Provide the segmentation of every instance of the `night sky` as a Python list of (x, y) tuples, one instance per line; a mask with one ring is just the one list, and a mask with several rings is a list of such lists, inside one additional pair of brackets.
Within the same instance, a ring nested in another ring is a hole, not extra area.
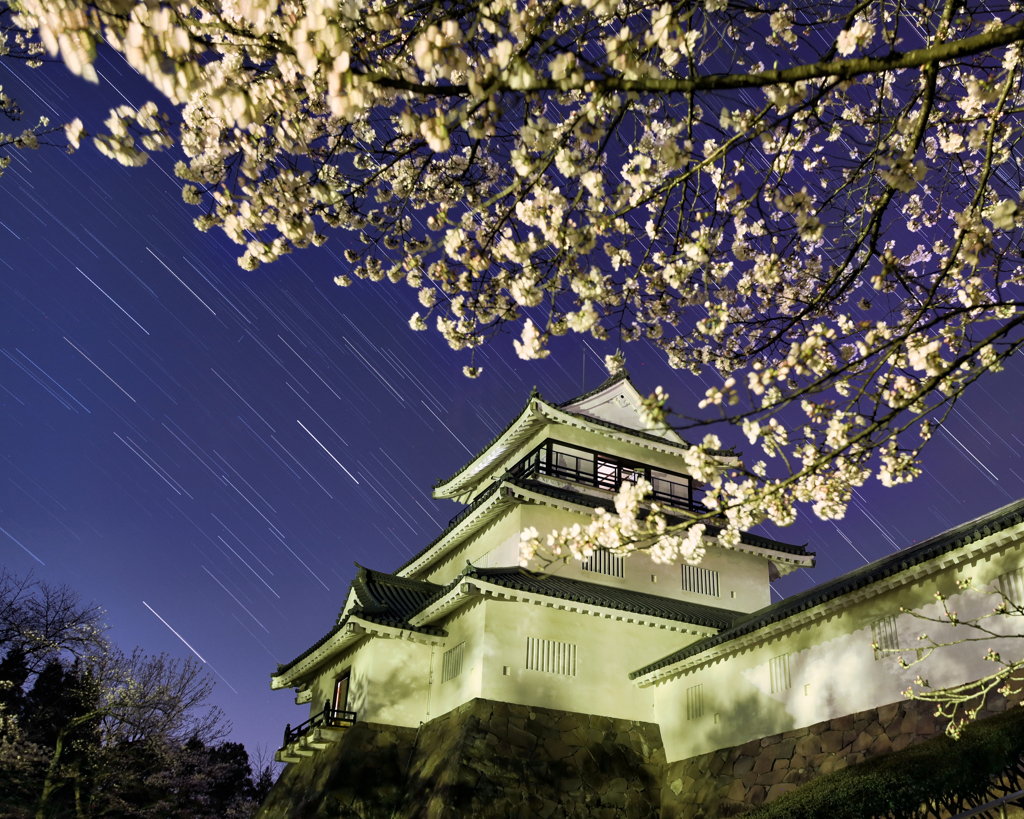
[[(70, 585), (105, 609), (112, 636), (123, 648), (201, 657), (218, 681), (214, 699), (234, 725), (232, 740), (276, 749), (286, 722), (301, 723), (309, 708), (294, 706), (291, 691), (270, 692), (270, 673), (311, 645), (333, 625), (358, 563), (391, 571), (436, 536), (460, 507), (430, 498), (430, 485), (457, 470), (521, 409), (533, 384), (550, 400), (565, 400), (604, 380), (603, 359), (615, 346), (577, 337), (559, 340), (550, 360), (529, 363), (516, 360), (507, 335), (476, 357), (484, 376), (471, 382), (460, 374), (469, 357), (451, 352), (437, 334), (408, 330), (416, 293), (404, 284), (333, 285), (345, 267), (346, 234), (332, 233), (327, 244), (247, 274), (234, 263), (241, 250), (218, 233), (200, 234), (191, 224), (199, 210), (184, 204), (171, 169), (179, 154), (156, 155), (144, 169), (124, 169), (87, 144), (72, 157), (55, 148), (16, 153), (0, 184), (0, 402), (2, 409), (0, 476), (0, 562), (15, 573)], [(886, 490), (873, 478), (841, 523), (817, 521), (806, 508), (789, 530), (762, 528), (761, 533), (818, 551), (818, 569), (789, 576), (773, 586), (781, 595), (818, 583), (1024, 495), (1021, 365), (976, 385), (926, 452), (926, 475), (909, 487)], [(17, 131), (43, 114), (60, 123), (81, 115), (88, 131), (99, 131), (111, 105), (155, 99), (119, 55), (108, 53), (99, 59), (100, 86), (89, 86), (55, 64), (33, 71), (0, 60), (0, 84), (27, 112)], [(654, 349), (638, 342), (625, 351), (634, 382), (643, 394), (662, 383), (679, 407), (693, 405), (712, 382), (671, 370)], [(745, 438), (727, 429), (722, 441), (743, 450)]]

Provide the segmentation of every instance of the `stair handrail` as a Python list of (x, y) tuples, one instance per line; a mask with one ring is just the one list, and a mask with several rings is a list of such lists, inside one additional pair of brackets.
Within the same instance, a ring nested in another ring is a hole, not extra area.
[(325, 700), (324, 709), (313, 715), (295, 728), (291, 728), (290, 723), (286, 725), (282, 750), (315, 728), (324, 725), (328, 727), (340, 727), (353, 724), (357, 721), (357, 712), (340, 709), (332, 708), (330, 701)]

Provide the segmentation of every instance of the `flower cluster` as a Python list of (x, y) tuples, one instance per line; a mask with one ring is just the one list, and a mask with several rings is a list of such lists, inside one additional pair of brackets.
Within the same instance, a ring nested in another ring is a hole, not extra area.
[[(404, 282), (417, 293), (411, 328), (439, 332), (452, 349), (472, 353), (503, 329), (514, 329), (516, 354), (527, 360), (546, 358), (551, 339), (569, 332), (654, 345), (673, 366), (705, 377), (704, 396), (680, 424), (732, 423), (767, 455), (751, 466), (723, 462), (706, 441), (686, 456), (727, 543), (761, 520), (789, 523), (802, 502), (824, 517), (841, 518), (854, 488), (873, 475), (887, 485), (914, 478), (921, 446), (964, 390), (1018, 349), (1021, 343), (1024, 206), (1017, 178), (1023, 107), (1021, 10), (1012, 5), (999, 19), (981, 4), (871, 5), (795, 0), (769, 7), (726, 2), (644, 4), (635, 0), (463, 0), (426, 6), (402, 0), (16, 0), (13, 43), (29, 58), (45, 50), (90, 81), (98, 44), (110, 43), (180, 111), (181, 131), (173, 135), (154, 105), (115, 109), (95, 145), (122, 164), (142, 164), (148, 153), (178, 144), (186, 157), (175, 168), (200, 230), (219, 228), (241, 247), (239, 262), (247, 271), (344, 230), (354, 240), (334, 281)], [(693, 520), (678, 531), (641, 530), (649, 547), (661, 555), (691, 553)], [(646, 422), (659, 430), (674, 423), (662, 391), (643, 404)], [(36, 146), (43, 126), (0, 139), (0, 146)], [(72, 147), (86, 134), (78, 120), (63, 132)]]

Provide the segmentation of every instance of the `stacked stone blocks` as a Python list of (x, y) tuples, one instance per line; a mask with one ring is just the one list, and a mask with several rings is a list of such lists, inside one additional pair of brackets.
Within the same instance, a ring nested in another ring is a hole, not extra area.
[[(660, 819), (713, 819), (737, 815), (776, 798), (819, 776), (854, 765), (868, 758), (897, 751), (941, 733), (946, 725), (934, 717), (935, 705), (926, 702), (910, 700), (890, 704), (775, 735), (672, 763), (666, 767)], [(994, 694), (978, 717), (982, 719), (1009, 707), (1005, 698)]]

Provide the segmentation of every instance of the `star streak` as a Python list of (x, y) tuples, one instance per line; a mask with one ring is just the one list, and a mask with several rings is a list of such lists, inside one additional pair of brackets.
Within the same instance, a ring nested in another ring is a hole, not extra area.
[(70, 345), (91, 364), (98, 370), (122, 392), (134, 402), (136, 402), (134, 398), (90, 358), (75, 345), (64, 336), (64, 340)]
[(217, 315), (215, 311), (201, 298), (179, 277), (148, 247), (145, 249), (176, 279), (201, 303), (214, 315)]
[(148, 336), (150, 333), (137, 321), (116, 301), (102, 288), (97, 284), (79, 268), (76, 266), (75, 268), (78, 272), (107, 298), (137, 326)]
[(197, 650), (193, 647), (150, 606), (144, 601), (142, 601), (144, 606), (149, 610), (194, 654), (198, 659), (204, 663), (208, 663)]
[(301, 421), (297, 420), (297, 422), (330, 457), (343, 469), (356, 484), (360, 483), (351, 472), (341, 464), (338, 460), (319, 440), (316, 436), (303, 425)]

